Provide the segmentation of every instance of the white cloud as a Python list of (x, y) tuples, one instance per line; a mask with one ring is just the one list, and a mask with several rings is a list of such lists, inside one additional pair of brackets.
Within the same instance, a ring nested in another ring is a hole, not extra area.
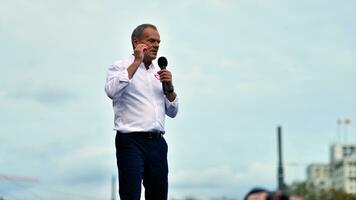
[(259, 186), (268, 189), (273, 189), (275, 185), (270, 183), (275, 181), (275, 174), (270, 172), (275, 172), (275, 165), (270, 163), (256, 161), (251, 163), (244, 163), (249, 167), (244, 168), (238, 167), (240, 168), (233, 167), (228, 164), (207, 167), (200, 169), (184, 169), (177, 171), (170, 175), (170, 181), (171, 189), (170, 193), (172, 197), (181, 197), (192, 196), (199, 197), (203, 199), (207, 199), (210, 197), (220, 197), (224, 195), (233, 198), (241, 197), (254, 187)]
[(238, 168), (230, 166), (228, 163), (222, 165), (214, 166), (207, 167), (203, 169), (185, 169), (177, 171), (173, 174), (172, 173), (170, 179), (172, 183), (173, 187), (183, 187), (206, 188), (211, 188), (237, 187), (246, 184), (256, 184), (256, 185), (268, 183), (274, 179), (274, 173), (270, 173), (275, 171), (275, 164), (263, 162), (255, 162), (249, 163), (249, 167), (243, 168)]

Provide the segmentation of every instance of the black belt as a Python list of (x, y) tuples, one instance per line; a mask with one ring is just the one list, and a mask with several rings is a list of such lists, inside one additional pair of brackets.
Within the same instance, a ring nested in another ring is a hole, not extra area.
[[(144, 138), (152, 140), (157, 139), (159, 139), (163, 137), (164, 132), (130, 132), (128, 133), (123, 133), (126, 134), (132, 134), (144, 137)], [(122, 133), (118, 131), (117, 131), (117, 133)]]

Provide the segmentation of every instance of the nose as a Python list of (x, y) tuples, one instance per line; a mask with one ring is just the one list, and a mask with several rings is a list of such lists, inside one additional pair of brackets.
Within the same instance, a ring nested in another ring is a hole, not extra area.
[(158, 41), (154, 42), (153, 46), (157, 48), (159, 47), (159, 43), (157, 42)]

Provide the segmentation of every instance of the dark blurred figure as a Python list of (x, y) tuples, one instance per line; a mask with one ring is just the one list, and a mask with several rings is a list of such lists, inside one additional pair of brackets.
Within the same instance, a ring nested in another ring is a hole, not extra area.
[(287, 194), (281, 191), (269, 191), (265, 189), (261, 188), (254, 188), (245, 196), (244, 200), (303, 200), (305, 199), (301, 197), (293, 196), (289, 197)]

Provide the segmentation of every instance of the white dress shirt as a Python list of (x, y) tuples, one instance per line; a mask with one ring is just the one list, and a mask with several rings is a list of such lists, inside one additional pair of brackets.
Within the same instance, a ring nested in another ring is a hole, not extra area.
[(106, 79), (105, 90), (108, 97), (112, 99), (115, 118), (115, 130), (125, 133), (140, 131), (144, 131), (165, 132), (165, 114), (172, 118), (176, 116), (178, 109), (178, 97), (172, 102), (169, 101), (164, 94), (162, 88), (162, 84), (157, 73), (160, 69), (156, 63), (152, 62), (148, 70), (147, 70), (142, 62), (130, 81), (127, 70), (127, 68), (134, 62), (134, 56), (132, 55), (127, 59), (118, 61), (111, 65), (108, 71)]

